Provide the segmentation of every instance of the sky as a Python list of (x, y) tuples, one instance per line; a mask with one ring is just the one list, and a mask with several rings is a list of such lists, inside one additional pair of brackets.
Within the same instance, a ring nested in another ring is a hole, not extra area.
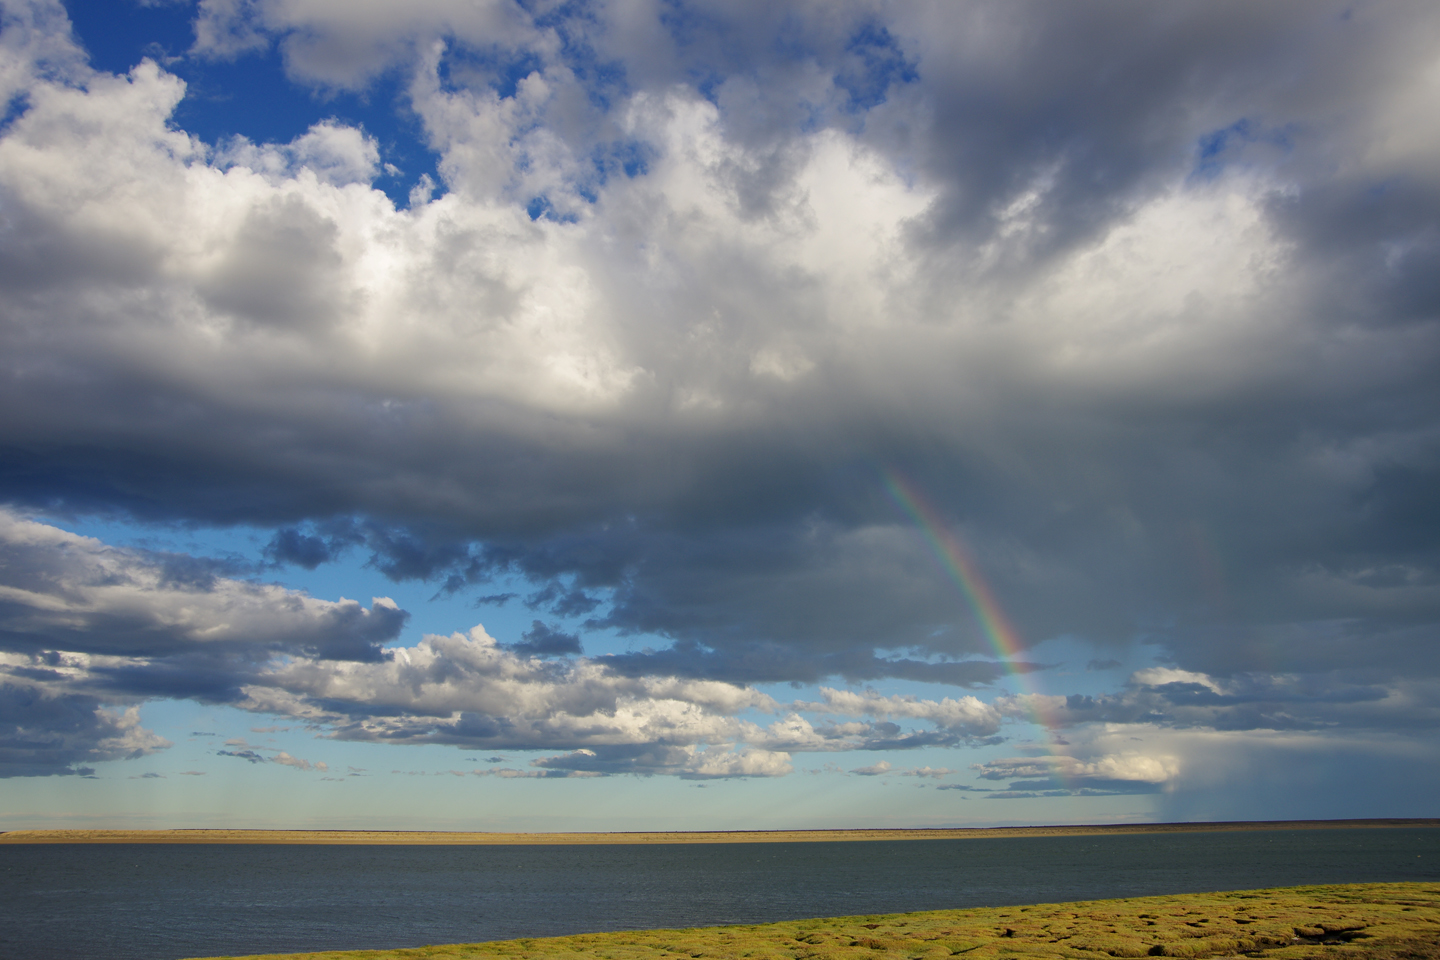
[(0, 0), (0, 828), (204, 826), (502, 830), (760, 829), (1439, 816), (1440, 768), (1440, 7), (1428, 2), (945, 2), (688, 0)]

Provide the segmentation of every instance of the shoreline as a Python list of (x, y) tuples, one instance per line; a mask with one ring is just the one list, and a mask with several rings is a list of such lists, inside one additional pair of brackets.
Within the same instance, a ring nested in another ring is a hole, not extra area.
[(743, 958), (754, 960), (873, 960), (945, 960), (964, 954), (968, 960), (1089, 960), (1116, 957), (1252, 958), (1274, 960), (1313, 960), (1316, 956), (1376, 960), (1440, 960), (1440, 944), (1433, 933), (1440, 922), (1440, 887), (1433, 883), (1411, 882), (1311, 886), (813, 919), (764, 924), (614, 932), (390, 949), (254, 955), (207, 960), (596, 960), (673, 960)]
[(1025, 837), (1126, 835), (1132, 834), (1293, 830), (1440, 828), (1440, 818), (1264, 821), (911, 829), (878, 829), (587, 832), (502, 832), (256, 829), (204, 828), (144, 830), (114, 829), (43, 829), (0, 831), (0, 844), (84, 844), (107, 843), (354, 845), (545, 845), (851, 842), (909, 840), (990, 839)]

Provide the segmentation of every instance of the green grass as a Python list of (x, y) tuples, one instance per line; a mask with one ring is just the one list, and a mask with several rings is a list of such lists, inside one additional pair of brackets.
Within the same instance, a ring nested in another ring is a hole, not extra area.
[(1245, 957), (1284, 960), (1363, 958), (1370, 960), (1440, 960), (1440, 883), (1393, 883), (1323, 886), (1036, 905), (807, 920), (760, 925), (595, 934), (388, 950), (269, 955), (264, 960), (420, 960), (820, 960), (947, 960), (951, 958), (1085, 958), (1163, 956), (1198, 958)]

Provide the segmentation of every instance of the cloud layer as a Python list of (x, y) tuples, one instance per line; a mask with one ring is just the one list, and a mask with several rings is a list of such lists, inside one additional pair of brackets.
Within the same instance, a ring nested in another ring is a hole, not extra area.
[[(185, 698), (298, 721), (325, 739), (397, 745), (434, 744), (543, 754), (526, 768), (494, 767), (471, 771), (480, 776), (536, 778), (668, 774), (690, 779), (785, 776), (794, 770), (794, 754), (905, 750), (1003, 743), (1012, 727), (1044, 716), (1055, 742), (1025, 745), (1030, 754), (972, 765), (982, 781), (1006, 781), (1008, 788), (968, 787), (995, 799), (1174, 791), (1195, 752), (1214, 754), (1219, 735), (1262, 744), (1284, 732), (1298, 751), (1324, 750), (1328, 738), (1407, 735), (1423, 753), (1440, 700), (1434, 681), (1348, 682), (1324, 675), (1215, 677), (1168, 667), (1140, 669), (1116, 693), (1099, 697), (1049, 695), (925, 697), (821, 687), (822, 700), (782, 703), (748, 685), (660, 673), (635, 676), (628, 656), (585, 657), (538, 620), (521, 642), (503, 646), (478, 625), (465, 634), (429, 635), (413, 646), (378, 648), (408, 617), (390, 601), (376, 597), (368, 611), (353, 601), (324, 602), (281, 586), (220, 575), (191, 561), (177, 572), (175, 556), (113, 546), (0, 512), (0, 569), (6, 575), (0, 619), (0, 777), (89, 773), (94, 762), (139, 757), (172, 745), (139, 724), (138, 704), (153, 698)], [(324, 773), (328, 765), (233, 738), (215, 755)], [(939, 782), (961, 771), (928, 767), (899, 768), (883, 759), (850, 772), (864, 776), (902, 775)]]
[[(58, 0), (6, 0), (0, 22), (0, 498), (15, 508), (3, 516), (5, 701), (16, 773), (64, 769), (162, 746), (123, 712), (149, 697), (192, 697), (303, 718), (350, 739), (558, 751), (539, 771), (779, 775), (802, 750), (981, 742), (1041, 707), (1064, 730), (1152, 729), (1434, 738), (1440, 625), (1440, 392), (1440, 143), (1433, 120), (1440, 18), (1429, 4), (965, 4), (603, 3), (538, 13), (513, 3), (201, 0), (191, 49), (118, 75), (91, 68)], [(323, 601), (191, 558), (122, 551), (23, 518), (43, 513), (272, 529), (271, 560), (311, 568), (342, 556), (366, 557), (386, 574), (498, 601), (494, 578), (528, 578), (535, 628), (508, 647), (475, 630), (388, 652), (406, 617), (390, 602)], [(200, 140), (174, 120), (187, 91), (178, 62), (245, 61), (277, 50), (292, 83), (325, 96), (396, 78), (440, 180), (394, 168), (385, 134), (323, 117), (289, 143)], [(974, 555), (1025, 646), (1064, 636), (1093, 644), (1105, 660), (1144, 641), (1162, 662), (1104, 695), (1066, 693), (1055, 679), (1044, 702), (977, 694), (1001, 676), (991, 645), (923, 535), (884, 490), (887, 472), (905, 475)], [(1019, 783), (1160, 786), (1182, 776), (1160, 754), (1078, 756), (983, 771)], [(655, 649), (589, 659), (573, 621), (661, 641)], [(887, 678), (947, 684), (967, 692), (925, 700), (839, 688)], [(753, 683), (834, 683), (823, 703), (774, 704)], [(392, 203), (377, 179), (412, 176), (409, 205)]]

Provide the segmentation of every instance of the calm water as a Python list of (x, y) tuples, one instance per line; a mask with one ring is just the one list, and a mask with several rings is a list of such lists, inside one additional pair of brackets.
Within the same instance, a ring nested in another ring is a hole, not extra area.
[(196, 956), (395, 947), (611, 930), (745, 923), (801, 918), (1319, 883), (1440, 879), (1440, 829), (1390, 829), (874, 842), (660, 846), (425, 847), (188, 845), (0, 846), (0, 957), (10, 960), (107, 957), (117, 960), (165, 960)]

